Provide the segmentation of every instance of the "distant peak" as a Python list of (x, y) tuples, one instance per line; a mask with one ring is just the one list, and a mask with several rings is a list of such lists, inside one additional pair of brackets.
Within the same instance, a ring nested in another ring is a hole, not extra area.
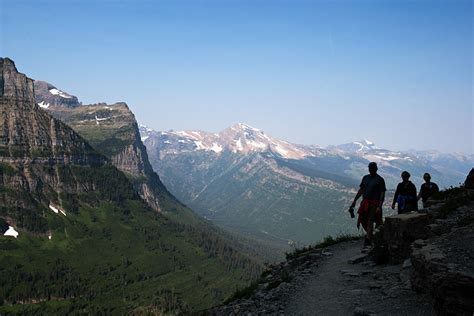
[(232, 129), (248, 131), (259, 132), (264, 132), (261, 130), (244, 123), (237, 123), (231, 126)]
[(375, 145), (374, 142), (371, 141), (366, 139), (361, 139), (363, 140), (360, 140), (352, 142), (354, 144), (356, 144), (368, 146), (373, 146)]
[(81, 105), (77, 97), (57, 88), (57, 87), (48, 82), (39, 80), (35, 80), (34, 85), (35, 91), (36, 103), (41, 104), (46, 104), (56, 106), (61, 106), (73, 108)]

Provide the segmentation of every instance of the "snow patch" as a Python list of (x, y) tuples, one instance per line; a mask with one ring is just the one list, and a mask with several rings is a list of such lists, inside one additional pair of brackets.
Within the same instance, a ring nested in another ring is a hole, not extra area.
[(14, 228), (15, 227), (9, 226), (8, 230), (4, 233), (4, 236), (10, 236), (16, 238), (17, 238), (19, 234)]
[(247, 145), (251, 146), (249, 147), (258, 148), (266, 148), (267, 146), (266, 144), (261, 142), (250, 140), (248, 142), (247, 140)]
[(236, 142), (236, 146), (239, 151), (242, 151), (243, 149), (243, 147), (242, 142), (240, 137)]
[(171, 144), (171, 142), (167, 140), (163, 142), (165, 143), (163, 144)]
[(59, 207), (55, 207), (54, 205), (50, 204), (49, 207), (54, 213), (58, 214), (60, 213), (64, 215), (65, 217), (66, 215), (66, 214), (65, 210), (64, 210)]
[(196, 145), (198, 150), (205, 150), (207, 149), (206, 145), (205, 147), (201, 141), (194, 141), (195, 145)]
[(149, 138), (149, 136), (143, 136), (142, 138), (141, 136), (141, 141), (144, 142), (145, 140)]
[(99, 118), (96, 116), (95, 115), (96, 124), (99, 125), (99, 122), (102, 121), (108, 120), (112, 118), (111, 117), (103, 118)]
[(369, 145), (374, 145), (374, 143), (373, 142), (366, 139), (364, 139), (364, 141), (367, 145), (371, 146)]
[(223, 150), (222, 146), (218, 145), (220, 144), (214, 143), (213, 142), (213, 147), (212, 145), (211, 150), (217, 153), (219, 153)]
[(288, 153), (288, 151), (284, 149), (284, 148), (279, 145), (278, 144), (275, 148), (275, 149), (281, 156), (286, 157), (286, 156)]
[(58, 214), (59, 213), (59, 209), (50, 204), (49, 207), (54, 213)]
[(46, 102), (42, 101), (39, 103), (37, 104), (42, 108), (46, 109), (49, 108), (50, 104), (48, 103), (44, 103)]
[(250, 130), (256, 132), (260, 132), (262, 131), (258, 129), (248, 125), (244, 123), (240, 123), (238, 124), (240, 128)]
[(49, 92), (54, 95), (58, 95), (63, 98), (71, 98), (73, 97), (64, 92), (55, 88), (52, 89), (50, 89)]

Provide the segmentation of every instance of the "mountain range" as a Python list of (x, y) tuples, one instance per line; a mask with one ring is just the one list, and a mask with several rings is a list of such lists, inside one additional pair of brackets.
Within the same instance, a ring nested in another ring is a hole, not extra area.
[[(345, 232), (355, 233), (354, 222), (349, 219), (346, 211), (357, 190), (361, 177), (367, 173), (367, 165), (371, 160), (379, 164), (379, 173), (385, 178), (388, 189), (393, 190), (400, 181), (401, 172), (408, 169), (412, 176), (412, 180), (418, 187), (422, 182), (422, 177), (425, 172), (431, 173), (433, 180), (443, 187), (459, 184), (474, 163), (474, 157), (460, 154), (444, 154), (432, 151), (395, 151), (379, 148), (372, 141), (364, 140), (324, 148), (320, 146), (294, 144), (271, 136), (261, 130), (239, 122), (218, 133), (199, 131), (157, 131), (145, 126), (140, 126), (141, 137), (147, 149), (152, 165), (172, 193), (203, 216), (228, 229), (287, 249), (289, 245), (301, 243), (306, 244), (330, 235)], [(392, 190), (388, 194), (386, 202), (391, 202)], [(392, 211), (386, 206), (386, 215)]]
[[(18, 72), (12, 59), (0, 58), (0, 231), (0, 283), (0, 314), (68, 314), (73, 313), (96, 314), (141, 314), (197, 311), (224, 301), (238, 287), (254, 279), (262, 269), (261, 259), (256, 250), (201, 218), (171, 195), (151, 167), (133, 115), (125, 104), (119, 103), (104, 110), (105, 104), (83, 105), (76, 98), (45, 82), (37, 82)], [(103, 119), (102, 112), (114, 115), (113, 119)]]

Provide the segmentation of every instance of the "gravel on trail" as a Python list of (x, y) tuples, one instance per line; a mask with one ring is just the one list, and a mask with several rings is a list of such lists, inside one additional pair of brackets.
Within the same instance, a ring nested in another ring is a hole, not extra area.
[[(432, 315), (432, 306), (429, 296), (412, 291), (409, 278), (411, 265), (408, 259), (403, 265), (376, 265), (370, 260), (364, 260), (360, 258), (362, 246), (362, 241), (346, 242), (330, 247), (329, 251), (332, 255), (326, 258), (314, 272), (288, 299), (284, 312), (285, 315)], [(354, 259), (355, 263), (349, 263), (350, 259)]]

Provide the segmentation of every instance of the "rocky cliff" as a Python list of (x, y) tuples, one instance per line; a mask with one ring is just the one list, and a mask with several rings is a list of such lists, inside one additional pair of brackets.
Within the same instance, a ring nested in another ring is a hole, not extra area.
[[(242, 244), (194, 216), (191, 211), (169, 196), (163, 199), (162, 214), (152, 210), (136, 191), (137, 181), (144, 181), (140, 175), (146, 166), (119, 155), (126, 148), (133, 148), (134, 138), (130, 139), (129, 126), (116, 122), (119, 128), (105, 128), (94, 132), (106, 133), (95, 138), (105, 152), (99, 153), (84, 138), (63, 122), (53, 117), (35, 102), (33, 81), (17, 71), (13, 61), (7, 58), (0, 58), (0, 270), (0, 314), (151, 314), (182, 313), (209, 307), (225, 299), (236, 284), (242, 284), (257, 274), (261, 267), (254, 259), (242, 253)], [(119, 157), (116, 161), (126, 172), (119, 171), (104, 154), (116, 150), (110, 157)], [(149, 178), (146, 183), (158, 187), (159, 178)], [(97, 127), (102, 121), (94, 117), (94, 123)], [(144, 149), (137, 148), (132, 154)]]
[[(136, 190), (145, 201), (156, 211), (161, 211), (160, 199), (173, 198), (168, 192), (150, 165), (145, 147), (141, 141), (136, 120), (126, 103), (107, 104), (103, 103), (88, 105), (76, 104), (72, 106), (62, 101), (46, 108), (54, 117), (66, 123), (81, 135), (97, 150), (109, 158), (113, 165), (126, 174), (131, 180)], [(46, 104), (50, 102), (50, 94), (42, 93), (36, 96), (36, 101), (40, 104)], [(43, 86), (52, 86), (44, 82), (34, 84), (44, 91)]]
[(81, 105), (77, 97), (69, 94), (63, 91), (58, 89), (50, 83), (43, 81), (36, 80), (34, 83), (35, 95), (35, 99), (39, 106), (43, 108), (58, 107), (68, 107), (72, 108)]
[[(86, 180), (76, 173), (76, 168), (87, 168), (91, 167), (103, 170), (111, 167), (104, 156), (97, 153), (83, 138), (62, 122), (53, 118), (35, 104), (33, 81), (17, 71), (13, 61), (7, 58), (0, 58), (1, 87), (0, 108), (2, 115), (0, 119), (0, 183), (2, 187), (0, 198), (2, 202), (2, 215), (8, 216), (15, 222), (19, 221), (33, 225), (30, 220), (37, 217), (41, 209), (47, 209), (51, 204), (61, 208), (63, 203), (68, 204), (68, 195), (88, 192), (94, 190), (97, 183), (93, 178)], [(12, 207), (21, 208), (26, 215), (17, 214)], [(23, 194), (27, 198), (17, 198)], [(40, 230), (44, 225), (38, 224)]]

